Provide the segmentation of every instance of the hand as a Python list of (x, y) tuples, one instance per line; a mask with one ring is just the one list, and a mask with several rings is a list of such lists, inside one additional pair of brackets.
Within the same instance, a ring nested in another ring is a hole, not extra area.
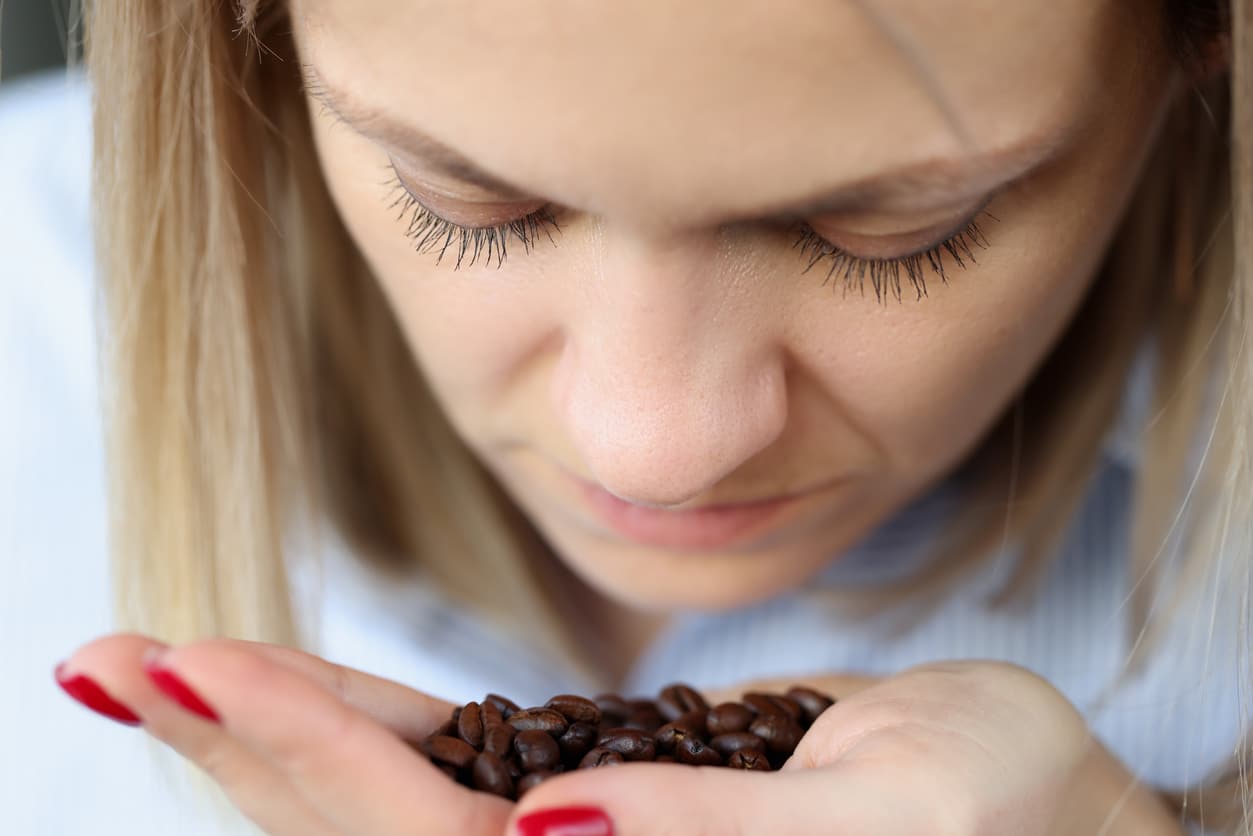
[[(449, 716), (453, 706), (393, 682), (326, 662), (309, 654), (262, 643), (217, 639), (171, 648), (136, 634), (118, 634), (95, 640), (79, 649), (59, 670), (63, 682), (85, 674), (122, 708), (119, 717), (137, 716), (144, 728), (205, 770), (247, 817), (273, 836), (444, 834), (463, 836), (501, 836), (513, 807), (512, 803), (456, 785), (404, 741), (419, 741)], [(209, 716), (189, 710), (165, 694), (144, 671), (143, 658), (149, 652), (193, 692), (190, 702)]]
[[(536, 787), (520, 801), (511, 823), (524, 819), (524, 836), (684, 834), (711, 836), (718, 834), (929, 836), (1136, 834), (1183, 834), (1146, 789), (1137, 784), (1090, 735), (1082, 715), (1048, 682), (1023, 668), (1008, 663), (972, 661), (921, 665), (884, 680), (842, 677), (806, 680), (808, 684), (840, 699), (813, 724), (784, 768), (775, 773), (751, 773), (723, 768), (680, 768), (667, 764), (635, 764), (558, 776)], [(770, 682), (716, 695), (732, 700), (745, 691), (770, 689)], [(544, 822), (563, 822), (566, 829), (543, 830)], [(580, 826), (576, 814), (568, 808), (584, 808)]]

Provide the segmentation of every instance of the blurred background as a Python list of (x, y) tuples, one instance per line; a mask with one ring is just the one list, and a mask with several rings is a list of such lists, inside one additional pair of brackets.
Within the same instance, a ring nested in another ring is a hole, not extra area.
[(0, 0), (0, 85), (29, 73), (64, 65), (66, 58), (67, 33), (73, 19), (70, 13), (73, 0)]

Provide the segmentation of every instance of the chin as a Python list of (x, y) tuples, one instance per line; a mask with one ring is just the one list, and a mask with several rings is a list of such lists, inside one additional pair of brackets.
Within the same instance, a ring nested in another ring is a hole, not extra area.
[[(797, 587), (820, 566), (800, 568), (785, 555), (677, 552), (624, 544), (615, 548), (601, 542), (598, 549), (584, 544), (572, 550), (559, 549), (563, 563), (586, 584), (617, 604), (634, 609), (655, 611), (681, 610), (724, 611), (760, 603)], [(570, 554), (579, 555), (578, 560), (567, 559)]]

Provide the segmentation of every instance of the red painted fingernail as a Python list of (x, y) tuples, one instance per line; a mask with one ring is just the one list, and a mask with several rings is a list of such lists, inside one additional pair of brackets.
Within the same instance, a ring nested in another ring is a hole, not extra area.
[(573, 807), (554, 808), (529, 814), (519, 819), (516, 826), (518, 836), (612, 836), (613, 832), (612, 822), (606, 813), (598, 807)]
[(142, 721), (134, 712), (112, 698), (93, 679), (81, 674), (75, 674), (67, 677), (63, 676), (64, 662), (56, 666), (54, 676), (59, 686), (73, 699), (92, 710), (121, 723), (132, 726), (140, 725)]
[(155, 686), (165, 694), (188, 710), (215, 723), (220, 723), (220, 719), (216, 712), (211, 708), (173, 672), (160, 666), (160, 663), (154, 660), (145, 660), (144, 669)]

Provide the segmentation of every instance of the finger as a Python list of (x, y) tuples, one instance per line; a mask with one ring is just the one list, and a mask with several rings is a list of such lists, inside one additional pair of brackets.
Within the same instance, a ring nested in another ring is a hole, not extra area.
[(93, 641), (79, 649), (61, 668), (62, 679), (84, 674), (142, 720), (144, 729), (196, 764), (220, 785), (232, 803), (246, 816), (270, 834), (309, 834), (313, 836), (335, 836), (337, 831), (309, 807), (299, 792), (273, 767), (232, 738), (218, 725), (190, 713), (170, 700), (142, 670), (141, 658), (147, 650), (165, 646), (141, 635), (118, 634)]
[[(839, 767), (791, 772), (758, 773), (718, 768), (636, 763), (566, 774), (549, 780), (528, 792), (520, 801), (506, 831), (512, 836), (540, 836), (546, 823), (561, 819), (568, 830), (555, 831), (591, 836), (650, 836), (661, 833), (682, 833), (686, 836), (724, 836), (731, 833), (791, 836), (872, 834), (887, 836), (923, 833), (940, 834), (961, 832), (935, 820), (935, 804), (925, 795), (900, 786), (890, 774), (886, 778)], [(589, 812), (577, 824), (562, 812), (571, 808), (603, 810), (603, 818)]]
[(419, 741), (451, 716), (454, 705), (393, 681), (325, 660), (315, 655), (295, 649), (265, 643), (231, 639), (213, 639), (213, 643), (227, 647), (235, 647), (257, 654), (274, 663), (314, 681), (344, 702), (360, 710), (405, 740)]
[(430, 762), (358, 708), (348, 705), (317, 681), (272, 661), (239, 643), (211, 639), (167, 651), (160, 664), (175, 673), (220, 716), (224, 728), (251, 751), (261, 756), (292, 784), (316, 813), (343, 832), (378, 835), (409, 833), (477, 835), (500, 834), (511, 807), (504, 799), (471, 791), (451, 781)]

